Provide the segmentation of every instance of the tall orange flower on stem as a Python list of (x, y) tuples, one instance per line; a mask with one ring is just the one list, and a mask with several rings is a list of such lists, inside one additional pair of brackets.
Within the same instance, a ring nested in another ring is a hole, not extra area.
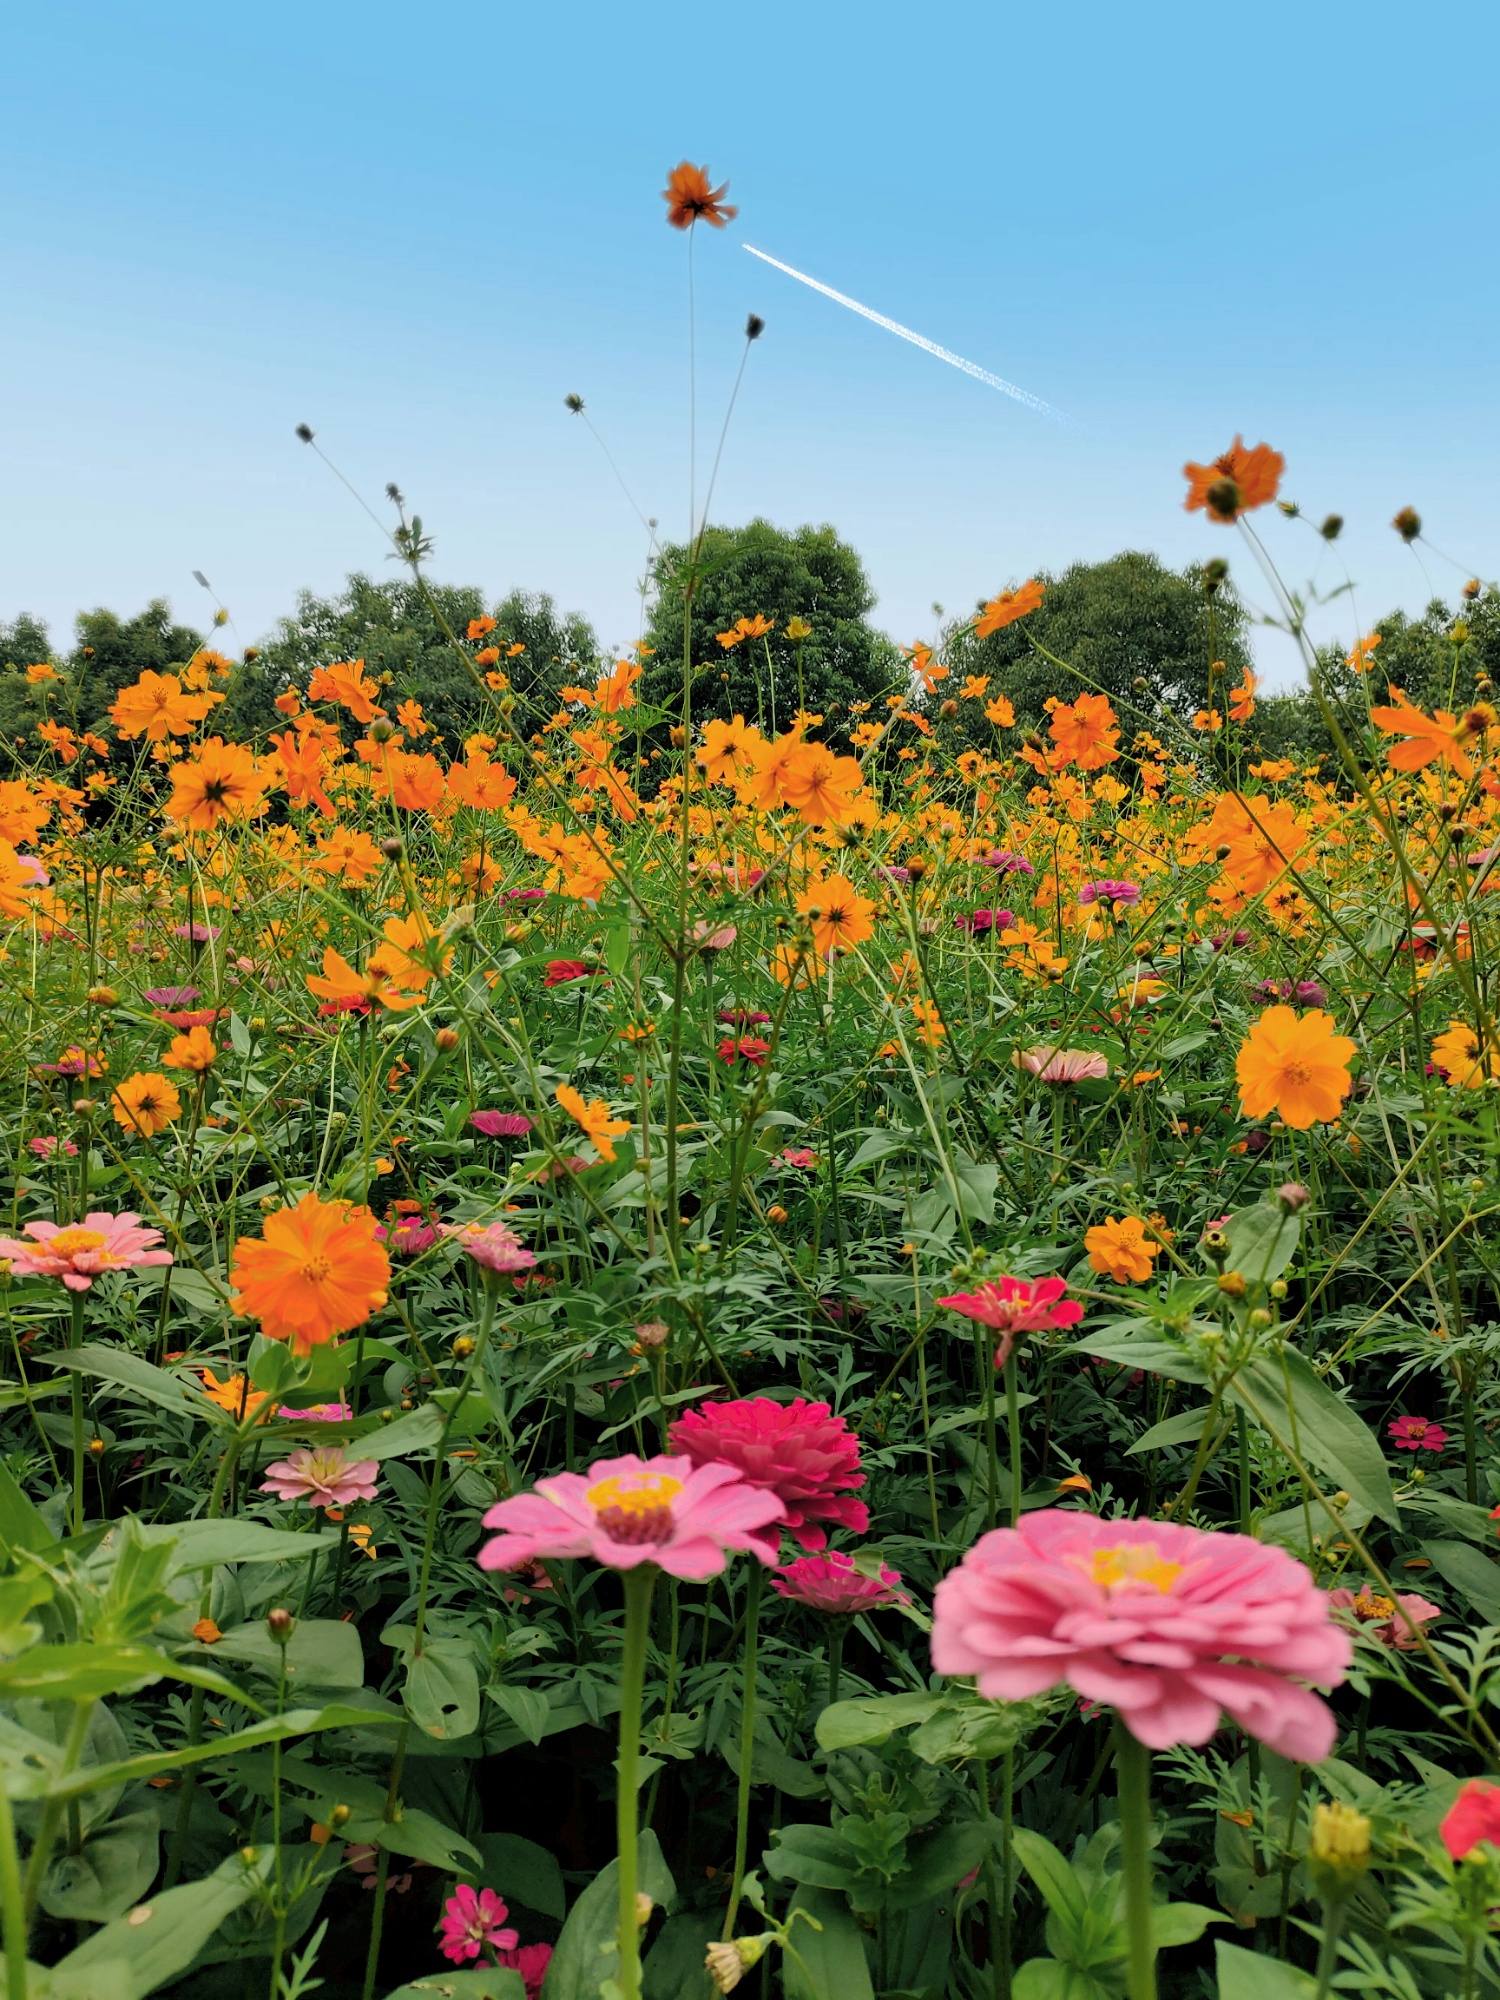
[(1209, 464), (1187, 463), (1182, 471), (1190, 486), (1184, 505), (1189, 512), (1203, 507), (1216, 522), (1231, 523), (1242, 515), (1275, 499), (1286, 463), (1282, 455), (1263, 443), (1250, 449), (1238, 433), (1229, 449)]
[(561, 1108), (593, 1144), (604, 1162), (613, 1162), (617, 1156), (612, 1140), (630, 1131), (630, 1121), (616, 1119), (611, 1116), (608, 1103), (602, 1099), (586, 1100), (572, 1085), (562, 1084), (556, 1089), (555, 1098)]
[(1466, 746), (1475, 745), (1500, 719), (1489, 703), (1477, 703), (1461, 717), (1439, 708), (1430, 718), (1417, 708), (1399, 688), (1390, 687), (1391, 705), (1371, 707), (1371, 719), (1382, 732), (1403, 737), (1387, 751), (1387, 761), (1394, 770), (1413, 773), (1436, 761), (1446, 764), (1461, 778), (1471, 778), (1474, 768)]
[(1352, 1038), (1336, 1034), (1332, 1016), (1319, 1009), (1300, 1015), (1290, 1006), (1277, 1005), (1266, 1009), (1253, 1024), (1236, 1060), (1236, 1075), (1240, 1086), (1242, 1110), (1248, 1118), (1262, 1118), (1274, 1112), (1292, 1129), (1301, 1130), (1336, 1120), (1352, 1085), (1348, 1066), (1358, 1047)]
[(230, 1271), (233, 1311), (259, 1320), (265, 1338), (290, 1341), (294, 1352), (302, 1355), (361, 1324), (387, 1301), (390, 1271), (388, 1255), (376, 1235), (377, 1224), (368, 1209), (338, 1201), (326, 1202), (309, 1190), (294, 1207), (278, 1209), (266, 1217), (263, 1236), (239, 1240)]
[(735, 206), (723, 204), (721, 199), (727, 190), (728, 182), (712, 189), (707, 169), (684, 160), (671, 170), (663, 198), (669, 206), (668, 222), (675, 228), (689, 230), (699, 218), (720, 229), (739, 212)]
[(1038, 609), (1043, 600), (1044, 586), (1033, 578), (1012, 591), (1004, 591), (984, 604), (974, 626), (975, 637), (984, 638)]

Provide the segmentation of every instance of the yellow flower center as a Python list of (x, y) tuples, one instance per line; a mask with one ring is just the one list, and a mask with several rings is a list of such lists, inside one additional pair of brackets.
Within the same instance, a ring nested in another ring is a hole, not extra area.
[(1309, 1066), (1301, 1060), (1289, 1059), (1283, 1063), (1282, 1079), (1284, 1083), (1296, 1086), (1304, 1086), (1310, 1081), (1311, 1073)]
[(1093, 1552), (1090, 1569), (1091, 1580), (1108, 1591), (1131, 1585), (1146, 1585), (1163, 1594), (1169, 1593), (1184, 1565), (1162, 1557), (1155, 1544), (1149, 1543), (1103, 1546)]
[(683, 1483), (671, 1475), (644, 1473), (608, 1476), (587, 1489), (586, 1499), (595, 1511), (600, 1529), (617, 1543), (633, 1545), (662, 1542), (670, 1537), (673, 1524), (671, 1500), (683, 1490)]
[(1357, 1618), (1364, 1622), (1379, 1622), (1392, 1619), (1395, 1613), (1395, 1603), (1390, 1597), (1362, 1589), (1351, 1606)]
[(47, 1253), (66, 1258), (103, 1249), (108, 1239), (101, 1233), (81, 1227), (71, 1227), (56, 1232), (45, 1246)]

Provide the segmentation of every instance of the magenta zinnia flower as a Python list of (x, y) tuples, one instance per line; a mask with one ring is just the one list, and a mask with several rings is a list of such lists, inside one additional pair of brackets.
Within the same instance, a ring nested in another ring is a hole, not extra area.
[(554, 1947), (547, 1943), (534, 1943), (514, 1949), (499, 1950), (496, 1954), (496, 1965), (519, 1971), (525, 1989), (526, 2000), (540, 2000), (543, 1985)]
[(315, 1404), (307, 1408), (280, 1406), (277, 1411), (278, 1418), (285, 1421), (346, 1422), (352, 1420), (354, 1413), (352, 1407), (341, 1402)]
[(1017, 1527), (990, 1531), (938, 1586), (934, 1604), (932, 1663), (944, 1675), (972, 1675), (987, 1699), (1020, 1700), (1065, 1683), (1084, 1699), (1111, 1704), (1137, 1740), (1155, 1749), (1207, 1743), (1226, 1714), (1249, 1734), (1285, 1757), (1316, 1762), (1329, 1755), (1337, 1735), (1334, 1715), (1306, 1683), (1332, 1687), (1344, 1680), (1353, 1654), (1350, 1636), (1332, 1618), (1328, 1597), (1288, 1552), (1245, 1536), (1147, 1520), (1107, 1521), (1067, 1510), (1049, 1509), (1025, 1515)]
[(131, 1268), (171, 1266), (173, 1254), (155, 1247), (164, 1241), (161, 1230), (141, 1226), (138, 1214), (126, 1210), (115, 1217), (104, 1212), (89, 1212), (79, 1224), (62, 1225), (54, 1221), (35, 1221), (24, 1224), (24, 1235), (32, 1241), (0, 1236), (0, 1257), (18, 1277), (40, 1276), (60, 1278), (65, 1287), (74, 1292), (89, 1291), (95, 1278), (110, 1271)]
[(535, 1255), (523, 1246), (513, 1232), (502, 1223), (483, 1224), (472, 1222), (464, 1224), (440, 1224), (441, 1234), (455, 1241), (477, 1263), (486, 1269), (504, 1275), (530, 1270), (537, 1262)]
[(523, 1114), (502, 1112), (497, 1110), (474, 1110), (469, 1117), (469, 1124), (484, 1136), (491, 1138), (517, 1138), (526, 1136), (533, 1128), (533, 1121)]
[(1081, 1302), (1067, 1298), (1065, 1280), (1055, 1276), (1033, 1280), (1007, 1275), (980, 1284), (974, 1291), (940, 1297), (936, 1303), (1000, 1331), (1002, 1337), (996, 1355), (996, 1366), (1003, 1368), (1009, 1360), (1017, 1335), (1075, 1324), (1084, 1316)]
[(1404, 1415), (1392, 1420), (1388, 1425), (1387, 1430), (1397, 1449), (1415, 1452), (1419, 1450), (1441, 1451), (1449, 1439), (1445, 1428), (1431, 1420), (1413, 1415)]
[(878, 1579), (859, 1573), (850, 1554), (831, 1552), (825, 1555), (803, 1556), (779, 1568), (771, 1587), (785, 1598), (828, 1615), (848, 1615), (883, 1608), (905, 1600), (899, 1573), (882, 1564)]
[(1108, 1060), (1101, 1055), (1077, 1049), (1058, 1049), (1046, 1044), (1017, 1052), (1014, 1059), (1017, 1067), (1024, 1069), (1045, 1083), (1064, 1084), (1106, 1078), (1109, 1073)]
[(479, 1551), (478, 1562), (484, 1570), (511, 1570), (548, 1558), (586, 1556), (621, 1571), (649, 1562), (678, 1577), (696, 1581), (723, 1571), (728, 1553), (745, 1549), (769, 1565), (777, 1552), (763, 1548), (764, 1531), (783, 1514), (777, 1495), (742, 1480), (730, 1464), (695, 1464), (686, 1457), (659, 1456), (644, 1460), (632, 1455), (596, 1463), (585, 1474), (561, 1473), (538, 1482), (531, 1491), (500, 1501), (483, 1516), (484, 1526), (502, 1530)]
[(261, 1489), (284, 1501), (306, 1500), (312, 1508), (342, 1507), (375, 1497), (378, 1480), (378, 1463), (372, 1460), (350, 1461), (341, 1445), (294, 1450), (286, 1460), (269, 1465)]
[[(865, 1483), (858, 1438), (826, 1403), (811, 1403), (799, 1398), (787, 1404), (761, 1397), (735, 1401), (706, 1403), (676, 1419), (668, 1431), (671, 1447), (701, 1465), (715, 1462), (730, 1466), (745, 1480), (776, 1495), (785, 1510), (783, 1523), (802, 1548), (817, 1551), (828, 1545), (824, 1521), (862, 1533), (868, 1525), (868, 1511), (863, 1502), (842, 1496)], [(769, 1527), (760, 1539), (772, 1561), (780, 1548), (777, 1530)]]
[(1032, 864), (1021, 853), (1011, 850), (994, 849), (987, 855), (981, 858), (980, 865), (990, 868), (1001, 874), (1019, 873), (1031, 875), (1035, 872)]
[(1107, 901), (1114, 905), (1133, 904), (1139, 901), (1141, 893), (1139, 885), (1124, 879), (1104, 879), (1084, 884), (1079, 891), (1079, 903), (1086, 906), (1099, 902)]
[(513, 1950), (519, 1942), (519, 1931), (505, 1926), (509, 1906), (489, 1888), (476, 1889), (462, 1883), (445, 1902), (440, 1921), (440, 1948), (449, 1961), (460, 1963), (477, 1959), (486, 1945), (498, 1952)]

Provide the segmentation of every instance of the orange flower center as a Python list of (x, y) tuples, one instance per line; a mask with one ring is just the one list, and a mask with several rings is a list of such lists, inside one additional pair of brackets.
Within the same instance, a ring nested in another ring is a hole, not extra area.
[(71, 1227), (56, 1232), (44, 1247), (48, 1254), (66, 1258), (102, 1250), (108, 1241), (102, 1233), (82, 1227)]
[(1093, 1551), (1088, 1572), (1092, 1581), (1109, 1592), (1124, 1587), (1144, 1585), (1166, 1595), (1182, 1571), (1184, 1565), (1162, 1557), (1155, 1544), (1149, 1543), (1103, 1546)]
[(1391, 1598), (1365, 1589), (1360, 1592), (1351, 1607), (1357, 1618), (1364, 1622), (1382, 1622), (1393, 1618), (1395, 1614), (1395, 1603)]
[(662, 1541), (670, 1535), (673, 1523), (671, 1501), (683, 1490), (681, 1481), (670, 1475), (642, 1473), (609, 1476), (590, 1486), (585, 1497), (597, 1514), (599, 1527), (615, 1542), (637, 1545)]
[(332, 1263), (328, 1257), (320, 1253), (313, 1253), (304, 1258), (301, 1267), (301, 1275), (306, 1282), (317, 1284), (325, 1281), (332, 1275)]
[(1311, 1081), (1311, 1068), (1305, 1061), (1293, 1058), (1284, 1061), (1282, 1073), (1284, 1083), (1299, 1087), (1305, 1086)]

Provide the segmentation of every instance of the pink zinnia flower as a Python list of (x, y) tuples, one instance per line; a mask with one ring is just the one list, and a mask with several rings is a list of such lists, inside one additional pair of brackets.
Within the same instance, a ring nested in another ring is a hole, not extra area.
[(142, 997), (154, 1007), (173, 1008), (188, 1006), (200, 997), (200, 989), (190, 985), (181, 985), (146, 989)]
[(402, 1256), (417, 1256), (440, 1240), (441, 1226), (436, 1210), (413, 1201), (396, 1201), (388, 1207), (384, 1223), (376, 1227), (376, 1237), (387, 1244), (392, 1253)]
[(765, 1025), (771, 1022), (772, 1016), (767, 1012), (738, 1008), (720, 1008), (717, 1017), (721, 1022), (740, 1028)]
[(141, 1225), (138, 1214), (126, 1210), (115, 1217), (103, 1212), (89, 1212), (79, 1224), (62, 1225), (54, 1221), (35, 1221), (24, 1224), (24, 1235), (32, 1241), (0, 1236), (0, 1256), (18, 1277), (42, 1276), (59, 1278), (68, 1290), (78, 1292), (89, 1290), (95, 1278), (109, 1271), (131, 1268), (171, 1266), (173, 1254), (155, 1247), (163, 1241), (162, 1231)]
[(597, 1462), (584, 1474), (562, 1473), (541, 1481), (529, 1492), (500, 1501), (483, 1516), (484, 1526), (502, 1530), (479, 1551), (478, 1562), (484, 1570), (512, 1570), (548, 1558), (586, 1556), (621, 1571), (649, 1562), (678, 1577), (696, 1581), (723, 1571), (729, 1551), (746, 1550), (768, 1564), (775, 1561), (775, 1548), (766, 1554), (760, 1536), (783, 1512), (776, 1495), (744, 1482), (730, 1465), (696, 1464), (684, 1457), (659, 1456), (644, 1460), (632, 1455)]
[(441, 1234), (457, 1243), (477, 1263), (486, 1269), (504, 1275), (530, 1270), (537, 1262), (535, 1255), (523, 1246), (513, 1232), (502, 1223), (483, 1224), (472, 1222), (464, 1224), (440, 1224)]
[(1444, 1448), (1448, 1440), (1448, 1432), (1440, 1425), (1425, 1418), (1413, 1415), (1403, 1415), (1392, 1420), (1388, 1425), (1387, 1430), (1397, 1449), (1411, 1451), (1425, 1450), (1437, 1452)]
[(1452, 1860), (1461, 1861), (1477, 1846), (1484, 1844), (1500, 1849), (1500, 1786), (1475, 1778), (1462, 1786), (1453, 1805), (1440, 1823), (1439, 1834)]
[(720, 1059), (730, 1066), (741, 1059), (755, 1066), (763, 1066), (772, 1046), (761, 1037), (742, 1035), (725, 1037), (719, 1042), (717, 1051)]
[(555, 1947), (546, 1943), (534, 1943), (514, 1949), (499, 1950), (496, 1954), (496, 1965), (519, 1971), (525, 1988), (526, 2000), (540, 2000), (544, 1979)]
[(69, 1139), (60, 1139), (54, 1135), (39, 1135), (31, 1138), (28, 1142), (29, 1150), (36, 1156), (44, 1160), (52, 1158), (60, 1146), (65, 1156), (76, 1157), (78, 1149), (76, 1143)]
[(173, 927), (173, 935), (179, 939), (196, 943), (206, 943), (217, 940), (221, 933), (220, 928), (196, 920), (190, 923), (184, 922)]
[(265, 1479), (260, 1489), (288, 1502), (304, 1500), (313, 1508), (342, 1507), (375, 1497), (378, 1480), (378, 1462), (371, 1460), (350, 1461), (341, 1446), (295, 1449), (287, 1459), (267, 1466)]
[(1419, 1643), (1414, 1627), (1419, 1631), (1441, 1615), (1441, 1608), (1417, 1594), (1398, 1594), (1393, 1598), (1362, 1588), (1357, 1594), (1345, 1587), (1329, 1592), (1329, 1603), (1337, 1610), (1350, 1612), (1360, 1627), (1383, 1645), (1400, 1650), (1416, 1650)]
[(981, 858), (980, 865), (993, 869), (1001, 874), (1020, 873), (1032, 876), (1035, 872), (1032, 864), (1017, 851), (994, 849), (987, 855)]
[[(377, 1887), (379, 1848), (371, 1843), (352, 1843), (345, 1846), (343, 1853), (344, 1862), (360, 1877), (362, 1890), (370, 1893)], [(411, 1873), (396, 1874), (388, 1871), (386, 1882), (386, 1894), (406, 1894), (414, 1881)]]
[(817, 1155), (812, 1149), (804, 1147), (790, 1147), (784, 1149), (779, 1156), (783, 1163), (794, 1168), (806, 1170), (817, 1166)]
[(517, 1138), (526, 1136), (533, 1128), (533, 1121), (523, 1114), (502, 1112), (495, 1110), (475, 1110), (469, 1116), (469, 1125), (487, 1138)]
[(1017, 1052), (1014, 1059), (1017, 1067), (1024, 1069), (1045, 1083), (1064, 1084), (1106, 1078), (1110, 1071), (1106, 1057), (1077, 1049), (1058, 1049), (1046, 1044)]
[(996, 1366), (1002, 1368), (1009, 1362), (1016, 1335), (1076, 1324), (1084, 1316), (1081, 1302), (1067, 1298), (1065, 1280), (1055, 1276), (1032, 1280), (1006, 1275), (979, 1285), (974, 1291), (940, 1297), (936, 1303), (1000, 1331), (1002, 1337), (996, 1353)]
[(944, 1675), (973, 1675), (986, 1698), (1018, 1701), (1063, 1683), (1088, 1700), (1111, 1704), (1137, 1740), (1155, 1749), (1208, 1743), (1226, 1713), (1247, 1733), (1288, 1758), (1318, 1762), (1332, 1750), (1337, 1730), (1333, 1712), (1305, 1683), (1331, 1687), (1343, 1682), (1352, 1658), (1351, 1636), (1332, 1619), (1329, 1600), (1290, 1553), (1246, 1536), (1147, 1520), (1108, 1521), (1068, 1510), (1046, 1509), (983, 1536), (935, 1592), (932, 1663)]
[(460, 1963), (477, 1959), (486, 1945), (497, 1951), (513, 1950), (519, 1942), (519, 1932), (505, 1925), (509, 1906), (493, 1891), (485, 1887), (477, 1891), (469, 1885), (461, 1884), (445, 1902), (440, 1921), (440, 1948), (449, 1961)]
[(1133, 904), (1139, 901), (1141, 893), (1140, 887), (1131, 881), (1120, 879), (1103, 879), (1084, 884), (1079, 891), (1079, 904), (1085, 906), (1100, 902), (1107, 901), (1114, 905)]
[(878, 1579), (859, 1573), (851, 1556), (837, 1551), (820, 1556), (803, 1556), (779, 1568), (771, 1587), (785, 1598), (828, 1615), (847, 1615), (884, 1608), (905, 1600), (899, 1573), (882, 1564)]
[(305, 1409), (282, 1406), (277, 1409), (278, 1418), (285, 1421), (344, 1422), (352, 1421), (354, 1413), (352, 1407), (341, 1402), (315, 1404)]
[(538, 888), (520, 888), (502, 892), (500, 900), (504, 902), (517, 903), (536, 903), (545, 900), (546, 892)]
[(955, 926), (977, 935), (994, 930), (1002, 931), (1011, 928), (1015, 921), (1015, 913), (1008, 909), (979, 908), (968, 914), (961, 914), (954, 920)]
[[(842, 1496), (866, 1482), (860, 1467), (860, 1440), (826, 1403), (810, 1403), (798, 1398), (787, 1404), (762, 1396), (738, 1401), (707, 1402), (677, 1418), (668, 1431), (670, 1446), (700, 1465), (717, 1463), (731, 1467), (744, 1479), (775, 1494), (784, 1509), (784, 1525), (801, 1547), (818, 1552), (828, 1545), (824, 1521), (862, 1533), (868, 1525), (868, 1511), (863, 1502)], [(778, 1529), (769, 1526), (760, 1539), (770, 1561), (779, 1551)]]
[(593, 975), (597, 971), (586, 962), (562, 959), (547, 961), (543, 983), (546, 989)]

